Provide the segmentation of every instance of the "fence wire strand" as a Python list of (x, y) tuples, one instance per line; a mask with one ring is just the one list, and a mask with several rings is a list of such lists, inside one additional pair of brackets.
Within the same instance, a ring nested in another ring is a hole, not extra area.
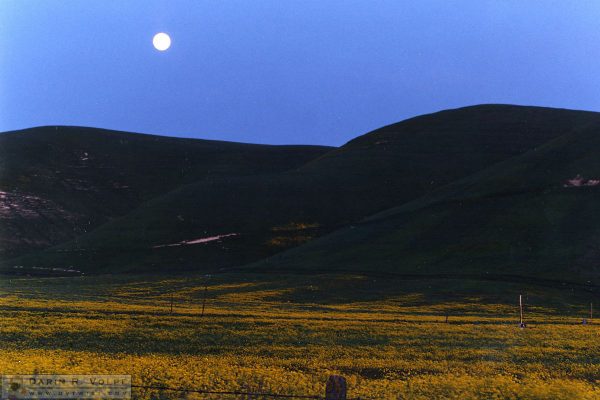
[(307, 399), (311, 399), (322, 400), (325, 398), (317, 395), (291, 395), (285, 394), (253, 392), (231, 391), (216, 391), (210, 390), (192, 389), (174, 388), (162, 386), (154, 386), (136, 385), (132, 385), (131, 388), (138, 388), (184, 392), (207, 394), (237, 395), (240, 396), (244, 395), (247, 396), (259, 396), (277, 398), (286, 398)]
[[(192, 389), (174, 388), (163, 386), (130, 385), (133, 388), (138, 388), (160, 390), (206, 394), (226, 395), (247, 396), (258, 396), (276, 398), (304, 399), (325, 400), (324, 397), (316, 395), (295, 395), (271, 393), (232, 391), (218, 391), (210, 390)], [(369, 400), (365, 398), (358, 397), (356, 398), (349, 398), (346, 400)]]

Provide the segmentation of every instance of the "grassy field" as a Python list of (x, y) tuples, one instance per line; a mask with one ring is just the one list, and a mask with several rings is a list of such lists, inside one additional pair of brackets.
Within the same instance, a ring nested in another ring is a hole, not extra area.
[[(325, 382), (329, 374), (341, 374), (348, 379), (350, 397), (389, 399), (497, 398), (532, 399), (600, 399), (600, 324), (581, 325), (590, 303), (589, 295), (497, 282), (377, 279), (358, 276), (278, 276), (242, 274), (226, 274), (207, 277), (106, 276), (102, 277), (0, 279), (0, 373), (86, 373), (131, 374), (134, 385), (213, 390), (235, 390), (323, 396)], [(227, 398), (222, 395), (210, 395), (135, 388), (134, 398)], [(514, 304), (519, 292), (526, 298), (527, 329), (518, 329), (518, 311)], [(207, 283), (205, 316), (200, 316)], [(169, 313), (172, 295), (175, 310)]]

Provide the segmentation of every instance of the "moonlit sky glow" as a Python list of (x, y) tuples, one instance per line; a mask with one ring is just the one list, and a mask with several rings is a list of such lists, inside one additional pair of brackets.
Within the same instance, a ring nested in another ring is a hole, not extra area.
[[(405, 1), (311, 0), (207, 1), (105, 0), (1, 0), (0, 5), (0, 131), (43, 125), (80, 125), (179, 136), (262, 143), (307, 143), (339, 145), (372, 129), (419, 114), (479, 103), (509, 103), (600, 110), (600, 1), (443, 0)], [(175, 44), (165, 52), (158, 52), (150, 43), (156, 32), (168, 32)]]

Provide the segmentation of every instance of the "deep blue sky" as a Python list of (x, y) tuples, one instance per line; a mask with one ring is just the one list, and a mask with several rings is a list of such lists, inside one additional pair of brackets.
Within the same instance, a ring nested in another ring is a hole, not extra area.
[[(366, 131), (415, 115), (477, 103), (511, 103), (600, 110), (600, 1), (462, 0), (458, 1), (244, 0), (183, 1), (119, 0), (0, 0), (0, 131), (55, 124), (94, 126), (149, 133), (263, 143), (306, 143), (338, 145)], [(161, 30), (171, 34), (173, 45), (162, 54), (151, 46), (152, 35)]]

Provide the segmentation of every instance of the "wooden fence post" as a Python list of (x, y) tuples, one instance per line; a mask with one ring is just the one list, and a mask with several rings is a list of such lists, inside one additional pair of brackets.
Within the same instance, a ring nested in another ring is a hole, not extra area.
[(519, 300), (520, 318), (520, 322), (519, 324), (520, 328), (525, 328), (526, 326), (525, 322), (524, 324), (523, 312), (523, 308), (522, 295), (519, 295)]
[(346, 400), (347, 396), (347, 385), (346, 380), (344, 377), (337, 375), (331, 375), (328, 379), (326, 385), (326, 389), (325, 400)]
[(202, 308), (201, 313), (201, 317), (203, 317), (205, 312), (206, 299), (208, 287), (206, 282), (205, 285), (203, 296)]

